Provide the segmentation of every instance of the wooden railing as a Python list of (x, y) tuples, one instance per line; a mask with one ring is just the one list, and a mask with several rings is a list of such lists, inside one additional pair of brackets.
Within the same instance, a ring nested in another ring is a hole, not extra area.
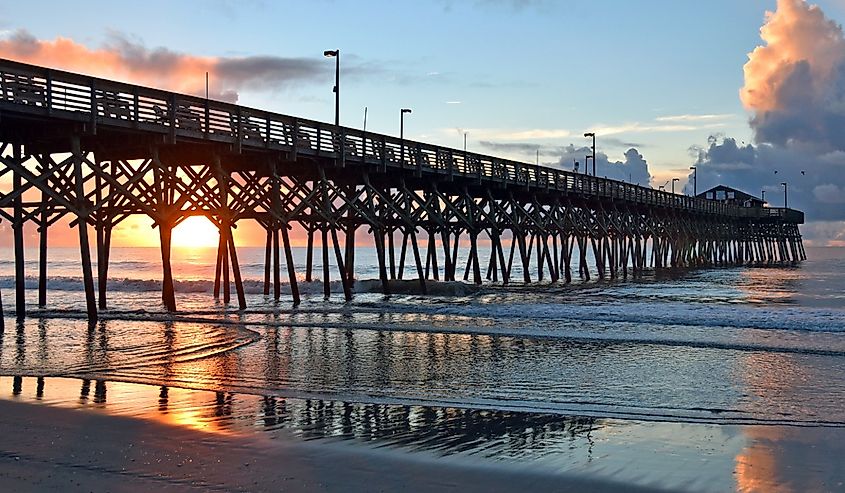
[[(191, 138), (235, 144), (240, 147), (283, 150), (301, 154), (401, 169), (546, 189), (585, 198), (617, 199), (641, 205), (680, 209), (684, 211), (738, 217), (760, 217), (739, 206), (675, 194), (614, 180), (504, 159), (378, 134), (201, 98), (0, 59), (0, 109), (79, 121), (87, 124), (94, 133), (98, 126), (125, 127), (167, 134), (174, 138)], [(787, 220), (796, 216), (785, 213), (780, 216)]]

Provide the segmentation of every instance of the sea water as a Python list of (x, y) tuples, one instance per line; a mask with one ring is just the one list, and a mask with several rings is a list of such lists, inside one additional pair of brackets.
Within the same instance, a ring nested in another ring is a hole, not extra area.
[[(160, 252), (146, 248), (114, 248), (111, 258), (108, 307), (97, 324), (86, 323), (78, 250), (57, 248), (50, 250), (48, 307), (37, 310), (37, 253), (26, 251), (28, 319), (15, 323), (13, 261), (0, 262), (0, 288), (7, 317), (0, 344), (0, 382), (16, 395), (36, 395), (40, 380), (42, 399), (50, 400), (50, 385), (66, 388), (71, 402), (97, 393), (90, 382), (99, 382), (104, 403), (108, 384), (132, 395), (131, 383), (151, 385), (150, 403), (186, 388), (207, 392), (208, 417), (237, 416), (251, 425), (286, 426), (305, 436), (354, 436), (368, 440), (389, 436), (392, 444), (416, 443), (418, 448), (514, 456), (547, 457), (569, 440), (591, 440), (628, 422), (758, 426), (775, 425), (837, 429), (845, 425), (845, 248), (808, 248), (808, 261), (796, 266), (760, 268), (741, 267), (649, 273), (639, 279), (522, 285), (431, 283), (429, 295), (416, 294), (413, 282), (394, 290), (405, 294), (381, 295), (373, 252), (357, 250), (355, 298), (346, 303), (335, 279), (325, 300), (321, 282), (300, 283), (304, 302), (294, 309), (286, 283), (279, 303), (263, 294), (264, 248), (239, 248), (249, 308), (242, 312), (213, 299), (214, 249), (175, 250), (173, 257), (179, 313), (167, 315), (160, 300)], [(318, 254), (313, 277), (321, 274)], [(406, 272), (414, 278), (415, 268), (409, 263)], [(301, 279), (305, 266), (296, 265)]]

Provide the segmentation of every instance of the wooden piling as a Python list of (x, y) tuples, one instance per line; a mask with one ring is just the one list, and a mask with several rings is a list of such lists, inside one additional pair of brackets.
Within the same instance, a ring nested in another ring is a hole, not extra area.
[(280, 247), (279, 242), (279, 230), (278, 225), (274, 225), (272, 233), (273, 266), (273, 297), (274, 301), (279, 301), (281, 288), (280, 283), (280, 256), (279, 251)]
[(266, 234), (265, 248), (264, 265), (264, 273), (263, 292), (264, 296), (269, 296), (270, 292), (271, 271), (272, 265), (272, 231), (269, 226), (265, 228)]
[(161, 254), (163, 274), (162, 289), (162, 299), (166, 309), (171, 312), (176, 312), (175, 294), (171, 263), (171, 243), (173, 224), (168, 222), (159, 224)]
[(80, 139), (78, 135), (71, 139), (71, 151), (73, 158), (73, 169), (78, 221), (77, 225), (79, 237), (80, 253), (87, 312), (89, 321), (96, 321), (98, 317), (93, 277), (88, 235), (88, 210), (84, 190), (83, 157), (80, 144)]
[(306, 260), (305, 282), (312, 282), (313, 253), (313, 242), (315, 229), (309, 227), (307, 230)]
[(301, 302), (300, 294), (297, 281), (295, 267), (293, 259), (291, 244), (288, 231), (289, 226), (286, 224), (282, 224), (281, 229), (282, 239), (285, 252), (285, 257), (289, 279), (290, 288), (293, 300), (294, 306), (298, 306)]
[[(24, 239), (23, 201), (21, 193), (14, 198), (13, 207), (14, 221), (13, 225), (15, 268), (15, 281), (16, 317), (18, 321), (24, 320), (26, 313), (25, 290), (25, 274)], [(13, 172), (13, 191), (20, 191), (23, 189), (21, 173)], [(18, 164), (23, 164), (22, 152), (21, 145), (14, 145), (13, 157)]]

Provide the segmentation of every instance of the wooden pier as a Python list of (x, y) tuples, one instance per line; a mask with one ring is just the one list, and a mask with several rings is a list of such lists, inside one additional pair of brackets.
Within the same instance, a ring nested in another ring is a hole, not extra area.
[[(132, 214), (149, 216), (160, 233), (162, 264), (162, 301), (167, 310), (177, 310), (170, 256), (172, 230), (189, 216), (202, 215), (214, 222), (220, 233), (213, 295), (229, 303), (230, 283), (234, 283), (238, 306), (244, 310), (246, 301), (232, 230), (241, 221), (256, 221), (266, 232), (264, 293), (280, 299), (282, 255), (294, 305), (300, 303), (299, 276), (313, 280), (313, 254), (322, 254), (321, 280), (329, 280), (329, 256), (334, 258), (345, 298), (353, 297), (355, 241), (367, 235), (376, 252), (382, 289), (389, 294), (390, 280), (405, 278), (404, 264), (411, 254), (422, 293), (427, 280), (517, 282), (569, 282), (576, 276), (585, 279), (635, 276), (647, 269), (792, 263), (806, 259), (798, 226), (803, 223), (803, 212), (780, 208), (746, 208), (586, 175), (437, 146), (180, 94), (29, 65), (0, 59), (0, 178), (0, 218), (9, 222), (14, 230), (16, 315), (24, 317), (24, 223), (36, 223), (39, 234), (39, 306), (47, 304), (47, 241), (50, 226), (67, 217), (78, 230), (83, 283), (89, 319), (106, 307), (109, 255), (112, 230)], [(296, 273), (289, 230), (297, 224), (307, 232), (306, 271)], [(468, 248), (467, 264), (457, 265), (459, 248)], [(97, 273), (93, 272), (89, 245), (95, 242)], [(479, 242), (490, 242), (489, 259), (480, 254)], [(512, 279), (514, 264), (521, 266), (522, 279)], [(313, 247), (319, 234), (320, 253)], [(326, 296), (331, 283), (323, 282)]]

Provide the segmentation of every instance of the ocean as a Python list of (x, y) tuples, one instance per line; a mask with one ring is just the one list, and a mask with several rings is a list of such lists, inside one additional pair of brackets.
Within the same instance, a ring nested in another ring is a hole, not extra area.
[[(110, 267), (109, 308), (95, 325), (85, 320), (77, 249), (56, 247), (50, 251), (47, 309), (36, 309), (37, 253), (27, 250), (27, 297), (30, 313), (24, 322), (15, 322), (12, 251), (0, 250), (0, 290), (6, 318), (0, 341), (0, 398), (24, 399), (71, 407), (99, 406), (134, 416), (158, 415), (191, 426), (222, 431), (287, 429), (302, 439), (347, 439), (364, 446), (393, 447), (409, 453), (456, 455), (569, 470), (589, 470), (600, 457), (615, 479), (642, 483), (632, 462), (612, 462), (626, 446), (649, 444), (688, 460), (697, 446), (712, 458), (709, 468), (738, 468), (739, 457), (759, 430), (839, 430), (845, 424), (845, 248), (808, 248), (808, 260), (798, 266), (761, 268), (740, 267), (648, 273), (640, 279), (507, 286), (433, 282), (428, 296), (415, 294), (415, 282), (406, 282), (391, 296), (380, 295), (373, 251), (357, 250), (355, 299), (346, 303), (336, 280), (326, 300), (320, 282), (302, 283), (303, 303), (294, 309), (287, 288), (278, 304), (262, 294), (264, 248), (239, 248), (249, 307), (244, 313), (213, 299), (214, 249), (175, 249), (173, 256), (178, 314), (167, 316), (160, 299), (160, 254), (155, 248), (114, 248)], [(692, 458), (657, 484), (701, 491), (740, 489), (736, 475), (709, 483)], [(314, 274), (321, 273), (318, 254)]]

